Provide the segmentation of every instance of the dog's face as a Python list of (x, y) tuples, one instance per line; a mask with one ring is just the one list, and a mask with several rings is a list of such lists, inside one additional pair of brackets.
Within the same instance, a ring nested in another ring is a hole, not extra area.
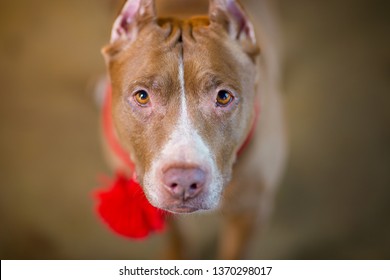
[(111, 42), (103, 51), (107, 60), (113, 90), (112, 105), (114, 125), (122, 145), (128, 150), (136, 166), (137, 179), (143, 187), (148, 200), (156, 207), (177, 213), (185, 213), (216, 208), (218, 204), (223, 190), (231, 178), (233, 164), (238, 150), (244, 141), (250, 129), (253, 117), (256, 71), (255, 59), (258, 50), (255, 41), (252, 28), (241, 8), (233, 1), (212, 1), (210, 8), (210, 17), (199, 17), (184, 21), (172, 19), (159, 19), (155, 17), (153, 1), (132, 0), (127, 2), (114, 25)]

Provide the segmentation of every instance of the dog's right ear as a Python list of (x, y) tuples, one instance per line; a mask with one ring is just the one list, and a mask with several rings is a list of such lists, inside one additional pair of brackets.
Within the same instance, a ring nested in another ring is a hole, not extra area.
[(127, 0), (124, 5), (121, 11), (115, 21), (112, 28), (110, 44), (103, 48), (102, 52), (105, 57), (110, 56), (120, 51), (120, 45), (127, 44), (133, 42), (136, 38), (139, 31), (144, 25), (155, 21), (156, 19), (155, 4), (155, 0)]
[(249, 55), (254, 58), (258, 55), (259, 51), (254, 29), (253, 25), (248, 15), (240, 4), (237, 0), (209, 0), (209, 16), (211, 24), (216, 24), (223, 27), (227, 32), (230, 37), (238, 42)]

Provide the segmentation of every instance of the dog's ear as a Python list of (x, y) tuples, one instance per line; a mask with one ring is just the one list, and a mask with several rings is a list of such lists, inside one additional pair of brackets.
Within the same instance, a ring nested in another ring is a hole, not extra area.
[(209, 16), (211, 24), (215, 24), (222, 25), (232, 39), (237, 40), (242, 46), (247, 53), (252, 56), (256, 56), (259, 52), (254, 29), (253, 25), (250, 20), (248, 15), (240, 4), (235, 0), (209, 0)]
[(153, 21), (156, 19), (155, 6), (155, 1), (151, 0), (127, 0), (124, 5), (120, 13), (115, 21), (112, 29), (111, 38), (111, 44), (118, 40), (124, 39), (132, 42), (136, 38), (138, 31), (142, 24), (148, 23)]
[(124, 5), (121, 11), (117, 17), (112, 27), (110, 45), (102, 49), (102, 51), (105, 56), (118, 52), (118, 45), (121, 45), (123, 43), (130, 43), (135, 40), (140, 29), (146, 24), (155, 22), (156, 18), (155, 5), (155, 0), (127, 0)]

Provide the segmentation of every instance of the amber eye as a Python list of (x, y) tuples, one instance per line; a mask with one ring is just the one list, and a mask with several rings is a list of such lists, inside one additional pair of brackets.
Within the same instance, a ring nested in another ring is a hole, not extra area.
[(233, 94), (226, 90), (220, 90), (218, 93), (216, 101), (218, 106), (226, 106), (231, 103), (234, 98)]
[(134, 97), (136, 101), (139, 105), (144, 106), (148, 104), (150, 100), (149, 94), (144, 90), (140, 90), (135, 93)]

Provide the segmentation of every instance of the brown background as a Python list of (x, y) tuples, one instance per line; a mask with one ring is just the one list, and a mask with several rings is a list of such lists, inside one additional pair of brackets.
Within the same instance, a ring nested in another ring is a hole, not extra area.
[[(283, 183), (278, 194), (275, 213), (265, 236), (252, 248), (252, 258), (281, 259), (375, 259), (390, 258), (390, 102), (389, 85), (390, 63), (388, 1), (339, 1), (279, 0), (277, 8), (280, 14), (284, 51), (282, 87), (285, 93), (287, 117), (289, 124), (290, 157)], [(134, 243), (115, 236), (102, 226), (93, 213), (92, 191), (97, 185), (97, 174), (108, 171), (100, 150), (98, 111), (91, 93), (92, 86), (105, 69), (99, 50), (108, 39), (115, 12), (115, 5), (106, 0), (55, 0), (20, 1), (1, 0), (0, 8), (0, 258), (5, 259), (105, 259), (159, 258), (164, 252), (164, 235), (155, 237), (143, 243)], [(207, 250), (215, 240), (214, 236), (196, 242), (201, 257), (209, 258), (214, 256)], [(252, 17), (256, 17), (258, 11), (251, 10)]]

